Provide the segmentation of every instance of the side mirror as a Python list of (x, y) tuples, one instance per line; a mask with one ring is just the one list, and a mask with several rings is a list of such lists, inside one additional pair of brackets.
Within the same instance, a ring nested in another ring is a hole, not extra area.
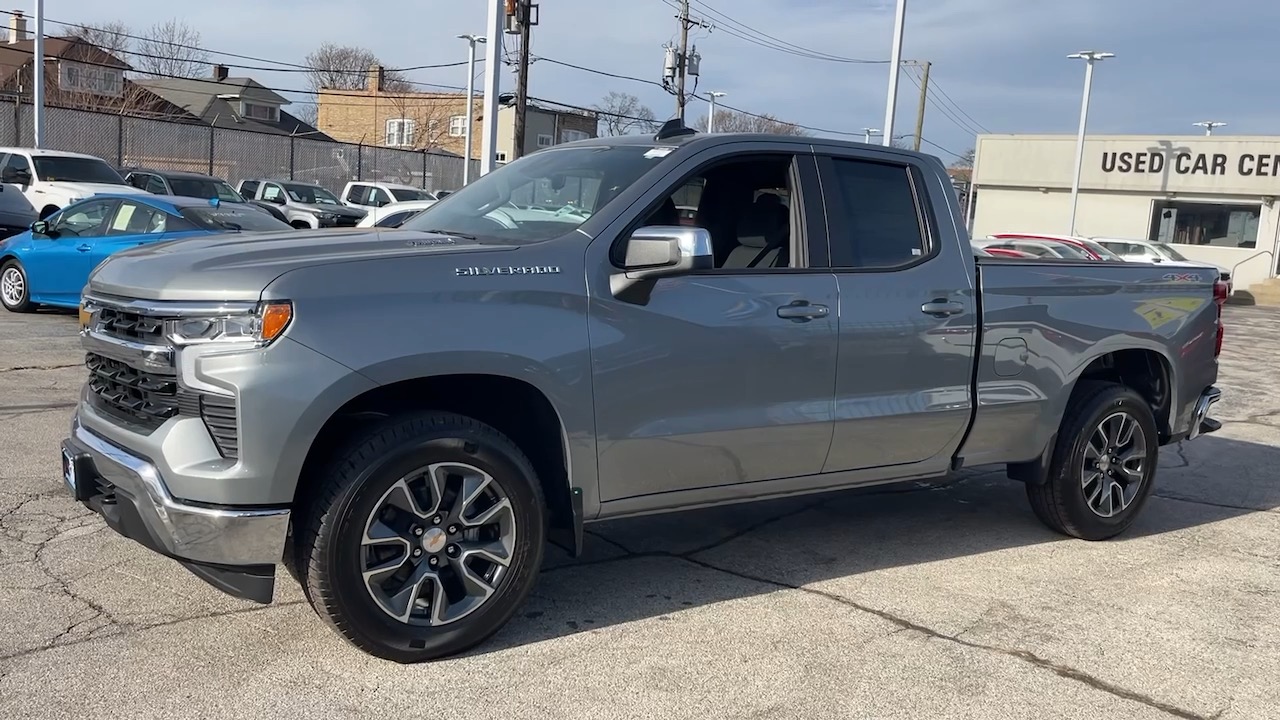
[(1164, 258), (1159, 256), (1157, 256), (1152, 259), (1154, 263), (1160, 263), (1164, 262)]
[(30, 228), (33, 235), (42, 236), (49, 236), (50, 228), (46, 220), (38, 220), (33, 223)]
[(29, 171), (9, 168), (5, 168), (0, 175), (0, 182), (11, 183), (25, 185), (30, 184), (31, 176)]
[(647, 304), (654, 282), (659, 279), (686, 275), (697, 271), (714, 269), (714, 261), (710, 233), (703, 228), (676, 226), (650, 226), (637, 229), (627, 240), (622, 271), (611, 276), (611, 289), (614, 296), (621, 300), (638, 304)]
[(270, 198), (264, 198), (266, 202), (278, 205), (285, 205), (287, 200), (282, 196), (278, 195)]

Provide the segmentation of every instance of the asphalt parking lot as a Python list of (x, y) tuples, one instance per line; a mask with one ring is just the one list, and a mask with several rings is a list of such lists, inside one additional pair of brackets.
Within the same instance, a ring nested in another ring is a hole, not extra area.
[(573, 562), (554, 549), (532, 599), (499, 635), (466, 656), (432, 664), (401, 666), (371, 659), (347, 645), (318, 620), (285, 575), (271, 607), (225, 598), (177, 566), (117, 536), (63, 493), (57, 455), (83, 375), (72, 314), (0, 315), (0, 718), (388, 717), (725, 718), (767, 717), (964, 718), (1269, 718), (1280, 704), (1280, 429), (1280, 312), (1229, 306), (1219, 434), (1163, 450), (1156, 496), (1129, 534), (1104, 544), (1066, 540), (1035, 520), (1019, 485), (994, 472), (973, 472), (946, 484), (899, 486), (593, 526), (587, 556)]

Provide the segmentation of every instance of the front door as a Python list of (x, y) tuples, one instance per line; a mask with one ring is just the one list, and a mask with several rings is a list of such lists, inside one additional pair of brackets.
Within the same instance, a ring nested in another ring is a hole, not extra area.
[(105, 232), (118, 200), (102, 199), (75, 204), (48, 218), (49, 232), (47, 236), (34, 236), (32, 241), (35, 249), (28, 257), (26, 264), (33, 301), (73, 305), (77, 303), (92, 266), (90, 256), (95, 244)]
[[(710, 231), (716, 257), (716, 270), (657, 282), (646, 305), (613, 298), (606, 283), (592, 283), (590, 319), (601, 501), (815, 474), (821, 471), (831, 440), (832, 387), (835, 380), (837, 289), (832, 273), (808, 268), (825, 263), (825, 239), (821, 231), (816, 169), (809, 153), (736, 151), (729, 145), (692, 158), (676, 168), (652, 193), (623, 236), (643, 225), (682, 225), (677, 205), (695, 206), (691, 222)], [(820, 249), (810, 250), (809, 238), (823, 242)]]
[(951, 211), (951, 188), (925, 180), (937, 177), (934, 168), (905, 163), (900, 158), (869, 151), (834, 152), (819, 159), (830, 237), (831, 266), (840, 288), (839, 367), (836, 380), (833, 442), (825, 472), (833, 472), (922, 463), (929, 472), (946, 467), (967, 426), (972, 405), (971, 390), (977, 310), (969, 269), (972, 265), (967, 238), (956, 238), (954, 215), (934, 216), (935, 209)]

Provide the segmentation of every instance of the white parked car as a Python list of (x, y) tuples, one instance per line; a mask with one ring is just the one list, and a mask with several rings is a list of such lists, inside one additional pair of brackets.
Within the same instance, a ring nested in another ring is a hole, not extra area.
[(144, 190), (129, 185), (113, 167), (100, 158), (85, 154), (19, 147), (0, 147), (0, 226), (6, 231), (25, 231), (36, 220), (46, 218), (62, 208), (80, 200), (100, 193), (147, 194)]
[(1095, 237), (1091, 239), (1119, 255), (1127, 261), (1211, 268), (1218, 270), (1222, 279), (1228, 282), (1229, 295), (1232, 289), (1230, 270), (1212, 263), (1190, 260), (1177, 251), (1177, 249), (1165, 243), (1152, 241), (1116, 238)]
[(380, 207), (370, 208), (366, 216), (356, 226), (366, 228), (372, 227), (389, 228), (398, 227), (406, 221), (432, 205), (438, 201), (431, 199), (399, 202)]
[(402, 184), (370, 181), (352, 181), (347, 183), (341, 194), (342, 203), (347, 206), (368, 210), (392, 204), (410, 201), (432, 200), (437, 199), (426, 190)]

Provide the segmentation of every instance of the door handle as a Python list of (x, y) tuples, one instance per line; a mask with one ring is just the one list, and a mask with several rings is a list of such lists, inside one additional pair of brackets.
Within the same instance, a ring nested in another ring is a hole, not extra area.
[(80, 244), (76, 249), (80, 252), (87, 252), (93, 248), (88, 244)]
[(922, 305), (921, 312), (935, 317), (946, 317), (958, 314), (964, 311), (964, 305), (958, 302), (952, 301), (948, 301), (943, 298), (935, 298), (935, 299)]
[(796, 322), (805, 322), (817, 318), (826, 317), (830, 311), (826, 305), (811, 304), (806, 301), (800, 300), (777, 309), (778, 317)]

